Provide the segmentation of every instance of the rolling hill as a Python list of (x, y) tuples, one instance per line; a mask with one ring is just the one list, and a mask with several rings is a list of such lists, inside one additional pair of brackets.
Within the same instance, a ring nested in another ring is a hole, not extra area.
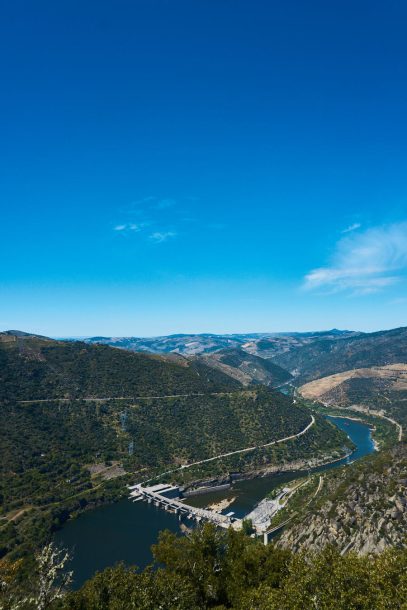
[(80, 342), (65, 342), (28, 335), (0, 334), (0, 400), (22, 400), (91, 397), (130, 397), (148, 395), (181, 394), (231, 390), (241, 387), (239, 382), (198, 360), (190, 361), (186, 359), (130, 352), (100, 345), (90, 345)]
[(296, 384), (303, 384), (308, 381), (352, 369), (365, 368), (375, 366), (384, 366), (397, 363), (407, 363), (407, 327), (403, 327), (395, 329), (345, 337), (340, 337), (334, 340), (325, 338), (299, 347), (274, 357), (273, 362), (291, 372), (296, 378)]
[(258, 383), (274, 387), (278, 387), (292, 379), (292, 375), (282, 368), (268, 360), (247, 352), (239, 348), (227, 349), (218, 351), (210, 355), (202, 355), (201, 360), (206, 364), (221, 371), (245, 385), (252, 383)]
[(146, 351), (152, 353), (166, 353), (173, 352), (189, 356), (211, 353), (221, 350), (238, 348), (261, 357), (268, 358), (323, 339), (329, 339), (334, 340), (341, 337), (359, 334), (352, 331), (345, 331), (334, 329), (328, 331), (300, 333), (296, 332), (278, 333), (248, 333), (224, 335), (212, 334), (180, 334), (147, 338), (133, 337), (106, 337), (98, 336), (84, 339), (85, 343), (108, 345), (133, 351)]
[[(126, 492), (124, 482), (106, 481), (92, 473), (114, 468), (117, 476), (147, 477), (164, 470), (238, 449), (260, 445), (298, 433), (311, 422), (310, 413), (295, 404), (291, 398), (260, 385), (246, 390), (238, 380), (197, 358), (187, 359), (180, 355), (155, 355), (128, 351), (102, 345), (57, 341), (19, 332), (0, 334), (0, 557), (14, 549), (21, 554), (43, 541), (51, 529), (64, 521), (73, 513)], [(342, 450), (346, 437), (318, 416), (310, 431), (296, 440), (232, 458), (226, 463), (210, 462), (194, 476), (211, 476), (241, 469), (265, 469), (267, 465), (327, 456)]]
[(308, 383), (300, 387), (299, 391), (304, 398), (319, 401), (325, 404), (346, 408), (361, 409), (381, 412), (394, 419), (405, 429), (407, 425), (407, 364), (398, 364), (384, 366), (356, 369), (321, 378)]
[(209, 353), (221, 349), (238, 346), (242, 343), (242, 339), (237, 336), (227, 336), (208, 334), (175, 334), (177, 335), (162, 336), (149, 338), (131, 337), (93, 337), (85, 339), (85, 343), (107, 345), (133, 351), (156, 353), (166, 353), (173, 352), (189, 356), (204, 353)]

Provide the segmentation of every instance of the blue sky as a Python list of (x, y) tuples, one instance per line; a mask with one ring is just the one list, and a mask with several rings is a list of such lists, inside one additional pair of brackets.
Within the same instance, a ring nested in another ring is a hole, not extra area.
[(153, 335), (180, 332), (220, 332), (306, 330), (336, 327), (369, 330), (407, 325), (407, 117), (407, 5), (403, 2), (228, 0), (142, 0), (33, 2), (16, 0), (3, 6), (0, 24), (1, 79), (3, 91), (0, 101), (0, 204), (1, 208), (0, 329), (17, 328), (55, 336), (82, 335)]

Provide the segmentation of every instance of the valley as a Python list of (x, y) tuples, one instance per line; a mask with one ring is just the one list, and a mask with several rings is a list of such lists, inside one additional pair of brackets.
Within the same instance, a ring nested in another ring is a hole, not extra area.
[[(150, 559), (149, 548), (157, 536), (157, 522), (161, 530), (165, 528), (178, 533), (180, 525), (186, 524), (188, 528), (196, 527), (195, 520), (187, 517), (190, 511), (186, 510), (180, 522), (180, 515), (156, 505), (140, 501), (133, 504), (124, 498), (117, 503), (102, 507), (71, 521), (61, 530), (56, 533), (56, 541), (69, 549), (76, 548), (70, 566), (75, 572), (75, 587), (78, 587), (98, 569), (102, 569), (117, 560), (123, 559), (129, 564), (136, 562), (141, 568), (149, 564)], [(227, 482), (223, 479), (223, 489), (209, 488), (203, 493), (186, 497), (182, 499), (186, 506), (202, 508), (218, 507), (223, 515), (232, 512), (237, 519), (244, 519), (271, 492), (291, 485), (298, 480), (302, 482), (310, 480), (312, 489), (313, 477), (347, 464), (347, 457), (325, 466), (310, 468), (303, 464), (292, 464), (293, 468), (284, 471), (277, 468), (272, 472), (245, 477), (236, 475)], [(369, 427), (360, 425), (350, 429), (355, 449), (355, 459), (359, 459), (373, 451)], [(95, 554), (89, 555), (88, 551), (90, 547), (98, 549)], [(99, 533), (102, 528), (105, 533), (104, 538), (100, 538)], [(263, 522), (267, 524), (270, 520), (269, 514)], [(264, 532), (259, 528), (262, 541)], [(274, 517), (271, 528), (276, 526)], [(112, 548), (112, 539), (116, 541)]]
[[(189, 486), (202, 479), (228, 476), (229, 472), (258, 473), (303, 462), (325, 461), (342, 455), (349, 444), (345, 436), (326, 423), (323, 417), (311, 415), (291, 398), (263, 385), (243, 385), (234, 377), (200, 360), (136, 353), (105, 346), (57, 341), (22, 333), (0, 335), (1, 468), (0, 473), (1, 515), (0, 546), (3, 555), (24, 556), (71, 516), (126, 495), (126, 484), (135, 476), (142, 476), (143, 480), (171, 470), (177, 483)], [(114, 476), (104, 476), (115, 463)]]
[[(402, 544), (407, 510), (403, 480), (406, 465), (404, 440), (406, 379), (405, 334), (402, 328), (374, 335), (336, 331), (327, 333), (285, 336), (242, 337), (228, 349), (212, 335), (210, 349), (185, 355), (178, 336), (177, 352), (152, 353), (92, 342), (54, 340), (19, 332), (0, 333), (0, 443), (0, 553), (9, 561), (22, 559), (28, 570), (33, 552), (50, 537), (69, 547), (81, 537), (92, 545), (93, 520), (109, 530), (107, 541), (118, 532), (117, 518), (125, 524), (132, 513), (139, 522), (132, 537), (124, 535), (119, 552), (120, 558), (145, 566), (159, 527), (178, 532), (180, 523), (173, 511), (127, 500), (129, 484), (175, 486), (186, 506), (186, 532), (193, 526), (187, 515), (215, 504), (219, 518), (244, 524), (262, 537), (265, 532), (279, 549), (321, 551), (329, 544), (344, 552), (351, 549), (361, 554)], [(77, 587), (96, 570), (110, 565), (110, 552), (101, 551), (97, 563), (85, 561), (79, 549), (74, 565)], [(343, 367), (353, 358), (369, 365), (348, 370)], [(145, 540), (139, 554), (134, 552), (134, 537)], [(337, 372), (321, 377), (321, 371), (333, 368)], [(266, 498), (276, 489), (277, 499)]]
[(407, 610), (407, 209), (406, 152), (407, 130), (407, 2), (234, 0), (29, 1), (3, 2), (0, 22), (1, 70), (0, 289), (0, 610)]

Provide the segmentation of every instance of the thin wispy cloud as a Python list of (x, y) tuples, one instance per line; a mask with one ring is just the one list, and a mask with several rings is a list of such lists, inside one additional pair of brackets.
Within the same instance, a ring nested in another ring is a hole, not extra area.
[(137, 239), (142, 242), (146, 243), (155, 244), (166, 242), (178, 236), (187, 234), (185, 227), (197, 220), (189, 214), (189, 210), (185, 202), (191, 198), (185, 198), (181, 201), (168, 197), (159, 197), (150, 195), (145, 197), (133, 200), (130, 204), (120, 210), (120, 215), (117, 224), (113, 225), (113, 230), (115, 234), (129, 237), (133, 234), (137, 234)]
[(149, 237), (153, 242), (157, 243), (161, 243), (171, 238), (174, 238), (177, 234), (176, 232), (170, 231), (162, 232), (158, 231), (149, 235)]
[(321, 290), (327, 292), (349, 291), (355, 294), (365, 294), (380, 291), (402, 279), (407, 270), (407, 222), (403, 222), (375, 227), (359, 232), (351, 233), (337, 242), (330, 263), (326, 266), (311, 270), (304, 278), (304, 287), (309, 290)]
[(138, 232), (142, 230), (143, 226), (145, 226), (144, 224), (128, 223), (124, 224), (120, 224), (114, 227), (114, 231), (121, 232)]
[(154, 196), (148, 196), (133, 201), (125, 208), (121, 212), (122, 216), (121, 221), (112, 227), (115, 233), (128, 237), (132, 234), (138, 233), (138, 239), (144, 240), (151, 243), (162, 243), (173, 237), (177, 234), (175, 230), (177, 223), (181, 222), (180, 217), (180, 212), (173, 209), (177, 203), (175, 199), (169, 198), (161, 198)]
[(349, 233), (358, 229), (362, 226), (361, 225), (360, 223), (354, 223), (352, 224), (343, 230), (342, 231), (343, 234)]

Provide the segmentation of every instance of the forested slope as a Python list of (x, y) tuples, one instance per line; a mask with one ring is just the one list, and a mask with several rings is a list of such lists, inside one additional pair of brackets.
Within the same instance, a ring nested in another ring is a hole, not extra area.
[[(130, 471), (137, 472), (189, 463), (230, 451), (269, 442), (301, 431), (310, 421), (310, 414), (293, 406), (290, 398), (261, 388), (256, 391), (189, 397), (152, 399), (132, 402), (110, 401), (100, 404), (78, 400), (60, 403), (56, 402), (25, 404), (5, 404), (0, 407), (0, 492), (4, 511), (18, 508), (22, 502), (35, 504), (61, 500), (84, 487), (90, 480), (85, 464), (118, 460)], [(326, 442), (335, 437), (334, 432), (326, 434)]]
[[(120, 487), (125, 493), (125, 484), (105, 483), (103, 477), (92, 474), (96, 469), (116, 468), (115, 475), (131, 474), (132, 479), (146, 478), (162, 471), (231, 451), (259, 445), (299, 433), (311, 420), (310, 413), (295, 405), (291, 398), (261, 386), (244, 389), (239, 382), (197, 360), (189, 361), (181, 356), (175, 358), (132, 353), (110, 347), (61, 342), (32, 336), (0, 335), (0, 397), (0, 555), (13, 551), (24, 554), (40, 542), (52, 527), (56, 527), (74, 512), (115, 495)], [(210, 476), (238, 469), (264, 468), (271, 464), (283, 465), (286, 461), (329, 455), (343, 447), (343, 435), (319, 418), (316, 425), (296, 441), (242, 455), (223, 463), (211, 462), (196, 472), (188, 471), (189, 476)]]
[(407, 327), (348, 337), (334, 340), (320, 340), (276, 356), (272, 361), (296, 375), (297, 383), (301, 383), (347, 370), (375, 366), (382, 366), (395, 363), (407, 363)]
[(208, 365), (218, 369), (236, 379), (246, 385), (252, 383), (259, 383), (275, 387), (287, 382), (292, 378), (291, 374), (287, 371), (271, 361), (247, 352), (239, 348), (222, 350), (210, 355), (201, 356), (201, 360)]
[(20, 337), (0, 334), (0, 400), (22, 400), (91, 397), (128, 397), (150, 395), (181, 394), (231, 390), (240, 387), (239, 382), (199, 361), (191, 362), (185, 359), (175, 361), (165, 357), (130, 352), (113, 348), (108, 346), (90, 345), (79, 342), (62, 342), (33, 337)]

